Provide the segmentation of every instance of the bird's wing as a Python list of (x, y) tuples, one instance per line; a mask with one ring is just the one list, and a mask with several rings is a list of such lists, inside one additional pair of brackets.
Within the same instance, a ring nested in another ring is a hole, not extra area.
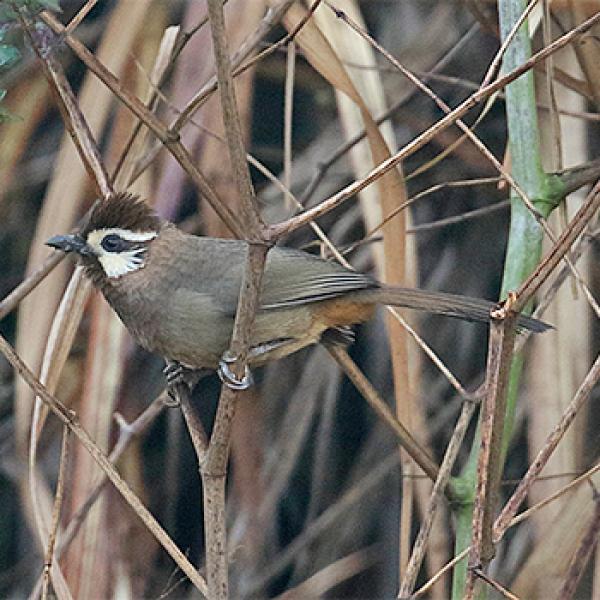
[(328, 261), (301, 251), (280, 247), (276, 247), (269, 253), (264, 276), (261, 309), (272, 309), (304, 304), (335, 297), (354, 291), (379, 287), (378, 283), (369, 276), (351, 271), (336, 263)]
[[(302, 251), (276, 246), (269, 251), (265, 268), (260, 309), (267, 310), (295, 306), (335, 297), (352, 291), (376, 288), (379, 284), (369, 276), (351, 271), (336, 263), (328, 261)], [(179, 255), (176, 263), (170, 268), (177, 272), (177, 286), (196, 292), (213, 296), (224, 314), (234, 315), (237, 308), (240, 287), (247, 255), (247, 244), (241, 241), (198, 237), (194, 237), (195, 251)], [(202, 277), (195, 275), (200, 268)]]

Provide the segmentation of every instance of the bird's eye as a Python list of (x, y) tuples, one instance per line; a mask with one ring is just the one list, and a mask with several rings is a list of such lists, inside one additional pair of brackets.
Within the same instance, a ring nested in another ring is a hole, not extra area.
[(118, 252), (122, 250), (124, 246), (124, 240), (116, 234), (108, 234), (102, 239), (101, 246), (105, 251), (113, 253)]

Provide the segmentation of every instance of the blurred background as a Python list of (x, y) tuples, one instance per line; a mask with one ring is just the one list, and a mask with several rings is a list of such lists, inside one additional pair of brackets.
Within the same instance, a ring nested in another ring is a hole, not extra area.
[[(311, 579), (313, 585), (288, 597), (391, 598), (397, 594), (399, 572), (432, 486), (417, 468), (400, 459), (397, 442), (323, 348), (315, 346), (255, 372), (257, 385), (238, 403), (227, 492), (232, 597), (277, 597)], [(304, 206), (311, 206), (367, 173), (372, 166), (367, 143), (347, 144), (364, 126), (357, 111), (298, 45), (280, 47), (236, 79), (236, 91), (249, 152), (254, 159), (252, 175), (265, 220), (276, 223), (298, 210), (273, 179), (281, 179)], [(490, 162), (452, 127), (402, 163), (410, 206), (404, 214), (407, 230), (406, 284), (496, 300), (499, 294), (509, 222), (508, 193)], [(23, 46), (20, 63), (2, 72), (3, 104), (16, 118), (0, 125), (0, 298), (4, 297), (51, 254), (43, 241), (72, 228), (95, 199), (94, 188), (66, 131), (48, 85), (30, 48)], [(451, 108), (478, 88), (499, 46), (495, 3), (452, 0), (335, 0), (335, 6), (346, 11), (406, 67), (425, 80)], [(152, 73), (166, 27), (193, 33), (161, 84), (155, 111), (165, 123), (171, 122), (215, 72), (205, 1), (122, 0), (97, 2), (75, 33), (140, 99), (148, 100), (154, 90)], [(34, 396), (0, 357), (0, 597), (23, 598), (37, 595), (44, 554), (37, 535), (36, 510), (51, 512), (62, 436), (60, 424), (51, 415), (40, 430), (35, 467), (28, 467)], [(69, 354), (54, 385), (57, 397), (79, 414), (82, 424), (108, 453), (121, 436), (114, 414), (132, 423), (163, 389), (162, 361), (137, 347), (97, 293), (90, 293)], [(110, 484), (104, 489), (61, 556), (61, 567), (74, 598), (193, 598), (197, 594)], [(507, 497), (582, 380), (597, 353), (597, 328), (582, 296), (567, 283), (543, 317), (558, 329), (529, 343), (513, 438), (504, 475), (503, 493)], [(119, 458), (118, 469), (194, 564), (203, 562), (201, 488), (194, 454), (178, 408), (162, 410)], [(591, 487), (581, 486), (513, 528), (500, 546), (491, 572), (520, 598), (553, 598), (579, 542), (595, 515)], [(323, 3), (313, 17), (375, 118), (388, 115), (380, 128), (392, 153), (441, 118), (441, 111)], [(544, 69), (536, 70), (544, 166), (550, 172), (585, 162), (598, 154), (598, 107), (590, 81), (600, 74), (582, 71), (579, 56), (570, 47), (554, 56), (555, 84), (548, 87)], [(225, 236), (227, 231), (176, 162), (147, 135), (131, 169), (142, 174), (127, 188), (149, 200), (161, 215), (198, 234)], [(403, 398), (410, 431), (440, 462), (463, 402), (447, 379), (413, 343), (409, 348), (410, 398)], [(117, 166), (137, 121), (57, 38), (49, 45), (64, 68), (111, 174)], [(35, 372), (55, 373), (44, 358), (52, 324), (74, 264), (65, 261), (0, 324), (0, 330)], [(413, 314), (406, 316), (468, 391), (482, 384), (487, 350), (487, 326)], [(380, 232), (370, 233), (382, 220), (373, 187), (321, 219), (318, 223), (355, 268), (382, 276)], [(530, 504), (548, 496), (598, 460), (600, 418), (596, 390), (533, 489)], [(212, 94), (183, 129), (182, 139), (219, 196), (236, 205), (217, 95)], [(377, 318), (358, 328), (350, 353), (386, 401), (395, 404), (386, 313), (380, 309)], [(71, 439), (61, 523), (65, 528), (88, 496), (100, 472), (84, 449)], [(536, 49), (600, 9), (600, 1), (546, 2), (549, 19), (532, 33)], [(232, 0), (225, 5), (230, 49), (235, 51), (265, 17), (269, 2)], [(446, 506), (438, 516), (420, 584), (453, 556), (453, 521)], [(503, 97), (498, 96), (475, 131), (500, 161), (505, 161), (507, 138)], [(209, 429), (220, 384), (213, 376), (196, 387), (193, 401)], [(591, 559), (577, 593), (579, 598), (600, 598), (600, 557)], [(325, 253), (313, 230), (306, 226), (283, 240), (286, 245)], [(597, 248), (592, 244), (578, 264), (591, 285), (598, 282)], [(65, 24), (83, 6), (83, 1), (61, 0), (58, 18)], [(428, 592), (430, 598), (448, 598), (451, 580), (446, 575)], [(276, 25), (258, 46), (258, 52), (286, 35), (283, 25)], [(455, 471), (464, 465), (473, 436), (470, 430)], [(565, 214), (574, 213), (584, 191), (569, 198)], [(598, 37), (589, 37), (590, 51), (600, 55)], [(480, 110), (464, 118), (473, 125)], [(30, 497), (35, 485), (38, 509)]]

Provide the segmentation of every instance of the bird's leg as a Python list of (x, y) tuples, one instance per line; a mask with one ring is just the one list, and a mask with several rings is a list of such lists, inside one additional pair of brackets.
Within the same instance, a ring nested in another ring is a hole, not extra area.
[(188, 387), (190, 392), (199, 380), (205, 373), (201, 370), (195, 370), (187, 367), (176, 361), (166, 360), (167, 363), (163, 370), (166, 380), (169, 398), (168, 406), (178, 406), (179, 402), (177, 398), (176, 387), (179, 385), (184, 385)]
[(229, 352), (225, 352), (219, 362), (219, 367), (217, 372), (222, 383), (228, 387), (235, 390), (245, 390), (252, 386), (254, 382), (252, 374), (247, 365), (245, 367), (244, 375), (238, 379), (231, 369), (229, 365), (235, 362), (236, 358), (230, 355)]

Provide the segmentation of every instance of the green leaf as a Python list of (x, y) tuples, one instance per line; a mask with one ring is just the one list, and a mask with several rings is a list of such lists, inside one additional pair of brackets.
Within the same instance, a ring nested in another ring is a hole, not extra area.
[(9, 67), (19, 60), (20, 56), (19, 50), (15, 47), (11, 45), (5, 44), (0, 44), (0, 68), (5, 67)]

